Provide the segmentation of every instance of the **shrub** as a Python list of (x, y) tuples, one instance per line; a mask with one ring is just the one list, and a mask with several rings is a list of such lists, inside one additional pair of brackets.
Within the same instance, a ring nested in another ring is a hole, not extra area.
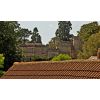
[(44, 61), (48, 60), (48, 58), (43, 56), (34, 55), (32, 58), (33, 61)]
[(52, 58), (52, 61), (60, 61), (67, 60), (71, 60), (72, 58), (67, 54), (59, 54), (59, 55)]
[(36, 55), (33, 55), (32, 60), (35, 61), (40, 60), (40, 57)]
[(0, 54), (0, 68), (3, 68), (4, 61), (4, 57), (3, 54)]
[(0, 78), (4, 73), (4, 71), (0, 70)]
[(0, 77), (5, 73), (2, 71), (4, 67), (3, 65), (4, 63), (4, 58), (3, 54), (0, 54)]

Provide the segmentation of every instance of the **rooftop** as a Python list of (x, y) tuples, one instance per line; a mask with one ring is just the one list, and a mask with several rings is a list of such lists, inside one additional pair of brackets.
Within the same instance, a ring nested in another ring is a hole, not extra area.
[(72, 60), (74, 61), (69, 61), (53, 62), (49, 61), (48, 63), (48, 61), (38, 62), (23, 62), (17, 63), (19, 62), (14, 63), (14, 65), (0, 78), (5, 79), (100, 79), (100, 60), (92, 61), (90, 61), (86, 60), (88, 61), (83, 60), (77, 61), (79, 60)]

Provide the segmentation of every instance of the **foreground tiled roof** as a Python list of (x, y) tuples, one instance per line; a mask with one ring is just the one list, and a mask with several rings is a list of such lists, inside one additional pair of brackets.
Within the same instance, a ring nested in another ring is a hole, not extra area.
[(24, 62), (16, 63), (4, 74), (5, 75), (0, 78), (4, 79), (99, 79), (100, 77), (100, 61), (66, 61), (62, 62)]

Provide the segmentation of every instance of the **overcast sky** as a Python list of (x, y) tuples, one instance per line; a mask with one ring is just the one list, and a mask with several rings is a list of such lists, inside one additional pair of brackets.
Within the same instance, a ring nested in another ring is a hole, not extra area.
[[(28, 29), (33, 31), (33, 28), (36, 27), (38, 28), (39, 32), (40, 36), (41, 34), (43, 44), (47, 44), (51, 39), (51, 38), (55, 36), (55, 32), (58, 27), (58, 22), (56, 21), (19, 21), (21, 27), (25, 28), (29, 28)], [(71, 21), (72, 25), (72, 29), (70, 33), (76, 35), (77, 35), (77, 31), (79, 31), (81, 25), (82, 26), (84, 24), (91, 22), (89, 21)]]

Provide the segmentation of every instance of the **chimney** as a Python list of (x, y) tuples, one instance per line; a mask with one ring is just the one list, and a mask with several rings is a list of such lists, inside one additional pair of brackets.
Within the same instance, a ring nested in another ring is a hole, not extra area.
[(98, 48), (97, 56), (97, 60), (98, 58), (100, 61), (100, 48)]

